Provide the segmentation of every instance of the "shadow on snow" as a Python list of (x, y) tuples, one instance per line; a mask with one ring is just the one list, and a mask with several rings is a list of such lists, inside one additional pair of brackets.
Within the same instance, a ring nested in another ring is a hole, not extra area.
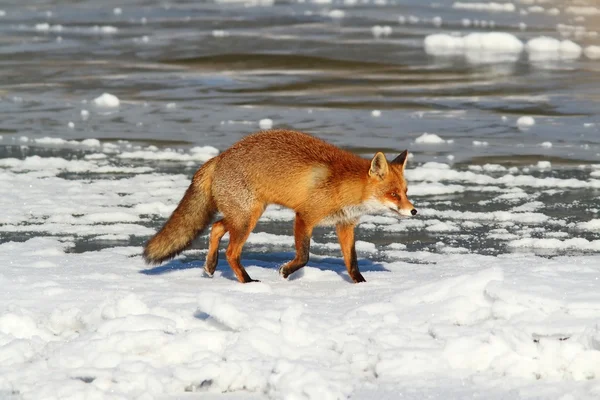
[[(272, 253), (254, 252), (249, 251), (245, 253), (242, 262), (245, 267), (257, 266), (263, 268), (278, 270), (284, 264), (294, 258), (295, 254), (292, 252), (276, 252)], [(197, 268), (203, 271), (203, 263), (199, 263), (197, 259), (193, 255), (179, 259), (171, 260), (165, 264), (138, 271), (146, 275), (160, 275), (173, 272)], [(351, 282), (342, 258), (312, 255), (306, 267), (317, 268), (322, 271), (333, 271), (339, 275), (345, 280)], [(359, 258), (359, 268), (361, 272), (379, 271), (377, 272), (388, 271), (382, 264), (372, 261), (367, 258)], [(224, 257), (220, 257), (217, 268), (221, 273), (221, 277), (232, 280), (237, 280), (228, 264), (224, 259)], [(304, 275), (304, 269), (302, 269), (291, 275), (288, 279), (293, 280), (300, 278)]]

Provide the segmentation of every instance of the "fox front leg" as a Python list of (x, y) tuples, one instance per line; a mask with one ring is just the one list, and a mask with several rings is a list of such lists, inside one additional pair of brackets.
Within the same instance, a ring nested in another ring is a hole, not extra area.
[(347, 270), (350, 277), (355, 283), (366, 282), (366, 281), (360, 272), (358, 268), (357, 256), (355, 248), (355, 241), (354, 232), (355, 224), (344, 223), (336, 225), (336, 230)]

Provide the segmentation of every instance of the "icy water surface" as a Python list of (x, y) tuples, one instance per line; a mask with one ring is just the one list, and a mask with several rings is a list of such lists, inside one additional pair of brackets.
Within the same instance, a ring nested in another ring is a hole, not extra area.
[[(183, 193), (193, 172), (204, 160), (222, 150), (271, 119), (274, 126), (306, 131), (368, 157), (380, 149), (392, 157), (407, 147), (414, 156), (409, 162), (410, 196), (421, 214), (415, 219), (398, 221), (390, 216), (364, 219), (357, 236), (364, 241), (362, 256), (378, 261), (391, 257), (388, 246), (405, 246), (409, 251), (456, 252), (497, 255), (518, 250), (547, 255), (583, 253), (599, 251), (600, 129), (600, 61), (595, 59), (600, 14), (591, 2), (579, 8), (553, 1), (534, 6), (525, 1), (499, 11), (446, 0), (435, 2), (405, 1), (349, 2), (260, 1), (244, 2), (58, 2), (2, 2), (0, 16), (0, 162), (2, 168), (0, 242), (21, 241), (40, 235), (58, 236), (73, 242), (72, 251), (77, 252), (114, 246), (142, 244), (165, 220)], [(255, 257), (284, 262), (291, 250), (292, 215), (274, 208), (265, 214), (247, 248)], [(425, 51), (424, 39), (433, 33), (465, 35), (474, 32), (505, 32), (517, 38), (525, 48), (506, 57), (502, 41), (493, 40), (468, 51), (445, 48)], [(340, 256), (330, 229), (317, 230), (312, 252), (336, 257)], [(550, 47), (534, 52), (526, 42), (543, 36), (573, 41), (578, 50), (565, 51)], [(93, 100), (106, 92), (119, 97), (119, 107), (98, 107)], [(518, 118), (533, 116), (533, 125), (519, 127)], [(206, 247), (201, 238), (195, 247)]]

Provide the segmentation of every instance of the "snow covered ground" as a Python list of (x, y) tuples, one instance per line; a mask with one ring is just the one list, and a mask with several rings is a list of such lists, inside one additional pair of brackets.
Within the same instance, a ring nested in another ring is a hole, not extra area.
[[(179, 398), (250, 399), (437, 399), (462, 398), (503, 399), (597, 399), (600, 395), (600, 243), (598, 218), (574, 221), (564, 214), (552, 214), (538, 198), (600, 188), (597, 165), (581, 166), (578, 177), (566, 178), (554, 175), (551, 163), (511, 168), (491, 164), (462, 166), (413, 162), (407, 173), (411, 198), (421, 213), (418, 218), (399, 220), (389, 216), (365, 217), (358, 234), (359, 265), (368, 283), (351, 285), (339, 256), (335, 237), (327, 232), (314, 237), (310, 264), (286, 281), (277, 275), (277, 267), (292, 256), (291, 212), (274, 207), (267, 209), (262, 226), (250, 238), (244, 260), (250, 276), (263, 282), (240, 285), (223, 259), (213, 279), (202, 275), (204, 248), (196, 248), (163, 266), (149, 267), (142, 262), (140, 242), (152, 235), (180, 198), (196, 166), (217, 151), (209, 147), (180, 151), (89, 140), (84, 142), (43, 139), (37, 145), (82, 151), (70, 156), (31, 156), (0, 159), (1, 214), (0, 235), (20, 238), (0, 243), (0, 399), (172, 399)], [(496, 211), (458, 210), (444, 196), (489, 194)], [(501, 251), (486, 253), (485, 246), (468, 247), (469, 242), (495, 243)], [(158, 164), (170, 161), (181, 173), (164, 172)], [(283, 226), (284, 233), (269, 232), (264, 226)], [(423, 234), (435, 239), (429, 246), (422, 245)]]

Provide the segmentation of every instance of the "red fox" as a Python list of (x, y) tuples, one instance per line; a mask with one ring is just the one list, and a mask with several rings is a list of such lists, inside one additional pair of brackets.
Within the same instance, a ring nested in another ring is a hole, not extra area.
[(247, 136), (219, 155), (209, 160), (196, 172), (188, 189), (177, 207), (160, 231), (147, 242), (143, 254), (147, 263), (160, 263), (175, 256), (188, 247), (194, 238), (208, 226), (218, 211), (224, 216), (212, 224), (204, 270), (211, 277), (217, 267), (219, 242), (228, 231), (230, 236), (225, 258), (241, 283), (253, 282), (241, 263), (242, 247), (268, 204), (281, 205), (295, 210), (294, 234), (296, 253), (295, 258), (278, 269), (283, 279), (306, 265), (309, 259), (309, 249), (313, 228), (318, 225), (335, 225), (344, 260), (349, 275), (355, 283), (366, 281), (359, 271), (355, 247), (354, 229), (361, 215), (390, 210), (401, 216), (413, 216), (418, 213), (407, 197), (407, 185), (403, 176), (408, 154), (406, 150), (389, 163), (380, 151), (371, 160), (365, 159), (305, 133), (287, 130), (268, 130)]

